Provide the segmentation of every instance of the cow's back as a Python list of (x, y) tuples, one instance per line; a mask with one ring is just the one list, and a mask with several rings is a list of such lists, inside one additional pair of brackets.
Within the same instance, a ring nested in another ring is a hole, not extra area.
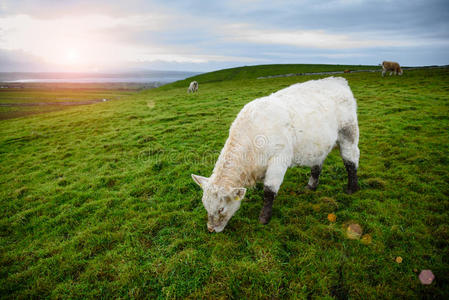
[(294, 153), (301, 153), (301, 161), (296, 161), (295, 164), (311, 166), (330, 150), (335, 144), (341, 124), (353, 121), (356, 116), (356, 103), (345, 78), (326, 78), (293, 85), (262, 98), (257, 99), (249, 103), (242, 109), (232, 127), (236, 126), (240, 127), (238, 132), (243, 132), (249, 140), (267, 143), (258, 151), (269, 151), (268, 155), (276, 154), (276, 152), (290, 150)]

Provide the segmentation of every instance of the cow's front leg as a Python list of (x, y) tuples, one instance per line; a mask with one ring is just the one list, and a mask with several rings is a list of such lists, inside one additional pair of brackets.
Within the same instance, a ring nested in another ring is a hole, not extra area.
[(274, 163), (268, 166), (264, 182), (264, 204), (259, 217), (260, 224), (266, 224), (270, 221), (272, 214), (272, 208), (275, 197), (283, 180), (286, 171), (288, 166), (280, 162), (280, 160), (272, 159)]
[(276, 193), (272, 191), (269, 187), (265, 186), (264, 187), (264, 200), (263, 207), (260, 214), (259, 219), (260, 223), (265, 225), (266, 224), (270, 221), (272, 214), (272, 207), (276, 194)]

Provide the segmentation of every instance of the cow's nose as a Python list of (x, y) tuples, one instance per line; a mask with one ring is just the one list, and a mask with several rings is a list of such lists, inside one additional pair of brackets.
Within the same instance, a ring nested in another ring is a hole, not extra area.
[(208, 225), (208, 231), (212, 233), (213, 231), (214, 233), (214, 228), (213, 227), (209, 227)]

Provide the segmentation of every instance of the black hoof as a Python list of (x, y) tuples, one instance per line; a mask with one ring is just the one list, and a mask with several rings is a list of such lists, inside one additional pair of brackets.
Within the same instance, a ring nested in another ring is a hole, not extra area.
[(315, 187), (308, 185), (305, 187), (307, 190), (314, 191), (316, 191), (317, 187), (315, 185)]
[(271, 219), (272, 213), (272, 211), (271, 210), (267, 211), (263, 210), (262, 211), (259, 217), (259, 222), (264, 225), (268, 224)]
[(357, 185), (356, 187), (348, 188), (345, 189), (345, 192), (348, 194), (352, 194), (360, 190), (360, 189)]

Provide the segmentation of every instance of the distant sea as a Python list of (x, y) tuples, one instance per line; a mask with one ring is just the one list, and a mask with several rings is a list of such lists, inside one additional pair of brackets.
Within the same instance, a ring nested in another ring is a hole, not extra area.
[(146, 72), (124, 73), (109, 74), (103, 73), (33, 73), (11, 72), (0, 72), (0, 82), (11, 83), (156, 83), (163, 84), (172, 82), (200, 74), (201, 73), (195, 72), (171, 71), (144, 71)]

